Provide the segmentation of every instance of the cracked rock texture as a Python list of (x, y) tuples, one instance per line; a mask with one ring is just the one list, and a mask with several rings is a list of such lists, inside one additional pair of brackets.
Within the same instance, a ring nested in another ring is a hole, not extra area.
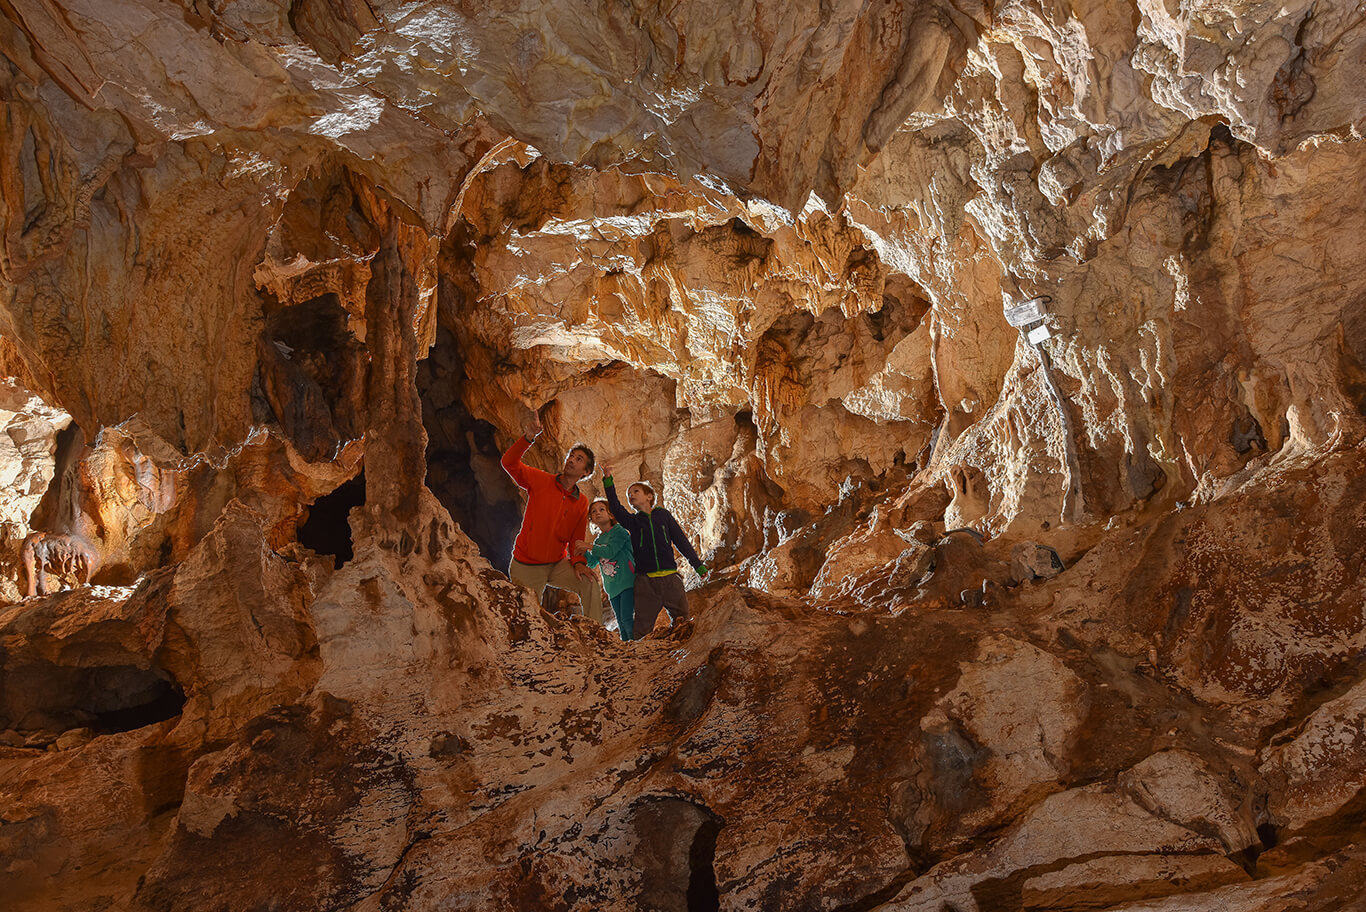
[[(860, 2), (616, 3), (330, 0), (0, 0), (0, 878), (0, 897), (19, 910), (1081, 910), (1337, 910), (1366, 908), (1366, 247), (1365, 20), (1358, 4), (1336, 2)], [(705, 581), (686, 573), (695, 619), (636, 641), (542, 603), (504, 576), (523, 502), (497, 462), (534, 408), (546, 428), (527, 460), (550, 469), (580, 440), (625, 478), (651, 481), (715, 570)], [(25, 598), (32, 532), (94, 554), (92, 579), (50, 557), (54, 592)], [(1004, 312), (1033, 299), (1041, 317), (1017, 329)]]

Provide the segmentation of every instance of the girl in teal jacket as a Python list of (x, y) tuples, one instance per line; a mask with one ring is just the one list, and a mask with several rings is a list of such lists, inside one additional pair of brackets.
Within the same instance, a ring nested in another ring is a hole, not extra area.
[(592, 547), (584, 553), (588, 566), (598, 570), (618, 623), (620, 635), (624, 642), (631, 640), (633, 633), (635, 575), (632, 560), (632, 544), (629, 532), (613, 518), (606, 500), (597, 500), (589, 506), (589, 519), (600, 531)]

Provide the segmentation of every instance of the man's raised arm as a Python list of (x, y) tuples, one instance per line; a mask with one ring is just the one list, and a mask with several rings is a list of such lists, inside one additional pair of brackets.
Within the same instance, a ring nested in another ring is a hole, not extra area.
[(524, 435), (516, 440), (502, 456), (501, 463), (505, 470), (518, 486), (525, 489), (529, 487), (525, 471), (526, 467), (522, 461), (522, 457), (543, 430), (538, 414), (533, 410), (530, 418), (524, 425)]

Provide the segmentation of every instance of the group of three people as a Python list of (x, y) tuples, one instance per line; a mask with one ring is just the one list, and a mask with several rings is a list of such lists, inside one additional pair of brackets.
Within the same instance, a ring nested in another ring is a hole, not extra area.
[[(586, 616), (601, 623), (603, 619), (602, 594), (605, 586), (623, 640), (636, 639), (652, 631), (660, 611), (665, 610), (674, 622), (688, 618), (687, 597), (672, 550), (676, 547), (700, 576), (709, 572), (670, 512), (657, 505), (655, 491), (641, 481), (628, 487), (627, 499), (636, 512), (629, 512), (618, 499), (610, 466), (603, 465), (603, 483), (606, 499), (590, 503), (578, 484), (595, 470), (595, 455), (585, 444), (572, 446), (559, 473), (554, 474), (526, 465), (521, 459), (543, 429), (534, 412), (523, 435), (504, 453), (501, 464), (517, 485), (527, 492), (528, 501), (509, 567), (510, 578), (527, 586), (540, 597), (547, 585), (577, 593)], [(587, 527), (590, 518), (601, 533), (594, 542), (588, 540)], [(602, 571), (601, 583), (593, 567)]]

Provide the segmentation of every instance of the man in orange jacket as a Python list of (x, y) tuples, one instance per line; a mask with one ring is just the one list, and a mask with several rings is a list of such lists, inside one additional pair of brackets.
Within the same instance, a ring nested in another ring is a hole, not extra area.
[(540, 597), (546, 585), (575, 592), (579, 596), (586, 616), (601, 623), (603, 614), (601, 585), (596, 575), (587, 565), (583, 556), (572, 548), (573, 543), (586, 540), (589, 498), (578, 489), (578, 481), (594, 472), (595, 456), (588, 447), (578, 443), (571, 449), (558, 476), (526, 465), (520, 459), (544, 428), (534, 411), (525, 428), (526, 433), (514, 443), (502, 457), (502, 465), (517, 485), (528, 492), (528, 501), (521, 528), (515, 542), (509, 573), (510, 578), (527, 586)]

